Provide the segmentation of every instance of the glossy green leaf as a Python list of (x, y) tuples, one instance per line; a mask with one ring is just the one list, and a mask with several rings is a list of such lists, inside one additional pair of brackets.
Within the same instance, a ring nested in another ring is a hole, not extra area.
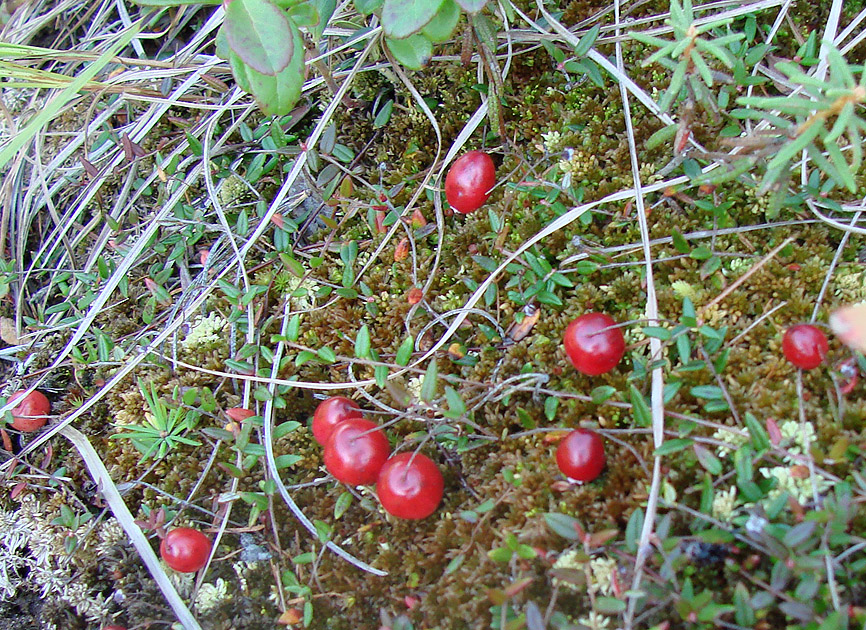
[(480, 12), (484, 7), (487, 3), (487, 0), (456, 0), (459, 5), (468, 13), (474, 14)]
[(339, 519), (344, 514), (351, 504), (353, 498), (351, 492), (345, 491), (340, 495), (335, 503), (334, 512), (334, 518)]
[(401, 366), (407, 366), (414, 350), (414, 337), (409, 335), (401, 344), (396, 354), (395, 362)]
[(444, 0), (441, 6), (437, 12), (427, 25), (423, 27), (423, 33), (429, 40), (435, 43), (440, 43), (448, 40), (457, 24), (460, 16), (460, 10), (454, 0)]
[(429, 402), (435, 397), (438, 380), (438, 368), (435, 359), (430, 361), (424, 377), (422, 383), (420, 395), (422, 401)]
[(385, 41), (388, 48), (398, 62), (409, 69), (418, 70), (422, 69), (429, 61), (432, 55), (432, 42), (422, 35), (413, 35), (403, 39), (393, 39), (386, 37)]
[(561, 536), (569, 540), (578, 540), (579, 537), (577, 528), (578, 522), (575, 518), (565, 514), (559, 513), (545, 513), (544, 517), (547, 524), (550, 529)]
[(356, 336), (354, 348), (356, 358), (363, 359), (369, 358), (371, 346), (371, 342), (369, 330), (366, 324), (361, 327)]
[(443, 0), (385, 0), (382, 9), (381, 20), (384, 32), (387, 38), (400, 39), (406, 38), (418, 32), (431, 21), (443, 3)]
[[(304, 78), (303, 74), (304, 62), (302, 54), (294, 55), (287, 66), (275, 76), (270, 76), (260, 73), (245, 65), (237, 54), (230, 52), (230, 59), (231, 66), (236, 79), (241, 88), (253, 95), (263, 112), (268, 115), (284, 115), (290, 113), (300, 96)], [(293, 43), (293, 49), (303, 51), (303, 43), (299, 32), (292, 22), (287, 20)]]
[(223, 26), (227, 40), (233, 52), (251, 69), (264, 75), (274, 76), (288, 66), (295, 50), (293, 38), (286, 36), (290, 29), (289, 20), (284, 12), (268, 0), (231, 0), (225, 8), (225, 18)]

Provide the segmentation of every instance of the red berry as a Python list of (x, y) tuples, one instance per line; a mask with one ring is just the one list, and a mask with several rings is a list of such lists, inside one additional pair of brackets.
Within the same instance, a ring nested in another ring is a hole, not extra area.
[(20, 390), (13, 393), (8, 399), (10, 403), (21, 400), (11, 411), (13, 419), (11, 427), (24, 432), (30, 432), (38, 430), (46, 424), (50, 410), (50, 403), (44, 394), (35, 390), (24, 396), (26, 390)]
[(480, 151), (470, 151), (459, 158), (453, 163), (446, 177), (445, 184), (446, 198), (451, 207), (463, 214), (468, 214), (480, 208), (486, 201), (496, 182), (494, 164), (489, 155)]
[(125, 627), (117, 625), (110, 625), (104, 627), (103, 630), (127, 630)]
[(387, 439), (377, 424), (359, 417), (349, 417), (333, 429), (324, 450), (324, 463), (329, 472), (338, 480), (349, 485), (366, 485), (375, 483), (382, 466), (388, 458), (390, 447)]
[(603, 443), (599, 435), (586, 429), (578, 428), (569, 433), (562, 441), (556, 450), (556, 458), (559, 469), (566, 477), (581, 482), (591, 481), (598, 477), (605, 464), (605, 459)]
[(356, 402), (343, 396), (334, 396), (320, 403), (315, 410), (312, 425), (312, 430), (315, 440), (321, 445), (325, 445), (335, 427), (349, 417), (361, 417), (360, 407)]
[(591, 312), (580, 316), (571, 322), (564, 333), (564, 344), (566, 352), (571, 362), (578, 371), (591, 376), (603, 374), (613, 369), (621, 360), (625, 352), (625, 341), (622, 331), (618, 328), (611, 328), (617, 324), (609, 315)]
[(162, 540), (160, 546), (160, 555), (169, 567), (179, 572), (189, 573), (195, 572), (204, 567), (211, 553), (212, 543), (209, 537), (196, 529), (185, 527), (178, 527), (168, 532)]
[(406, 519), (423, 519), (434, 512), (442, 499), (444, 487), (443, 477), (435, 463), (423, 454), (404, 452), (391, 457), (382, 468), (376, 486), (376, 493), (384, 509), (395, 517)]
[(782, 347), (785, 357), (796, 367), (804, 369), (812, 369), (817, 367), (822, 363), (828, 352), (828, 342), (825, 333), (818, 327), (808, 324), (797, 324), (787, 329), (782, 339)]

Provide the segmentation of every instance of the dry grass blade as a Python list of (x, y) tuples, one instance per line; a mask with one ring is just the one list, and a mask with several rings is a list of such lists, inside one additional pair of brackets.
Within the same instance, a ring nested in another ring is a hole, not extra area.
[(178, 594), (148, 541), (133, 517), (99, 456), (85, 435), (73, 427), (67, 426), (60, 431), (75, 447), (84, 461), (92, 477), (115, 517), (121, 525), (181, 623), (185, 630), (201, 630), (201, 627)]

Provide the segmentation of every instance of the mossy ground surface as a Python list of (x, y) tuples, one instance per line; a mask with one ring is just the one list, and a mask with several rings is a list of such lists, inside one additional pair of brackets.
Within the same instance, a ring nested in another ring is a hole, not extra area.
[[(654, 449), (649, 426), (638, 426), (631, 408), (634, 394), (649, 396), (645, 265), (634, 204), (604, 205), (546, 238), (533, 252), (568, 278), (525, 337), (515, 343), (492, 333), (522, 318), (523, 306), (512, 298), (534, 283), (530, 263), (515, 263), (500, 276), (479, 309), (434, 358), (441, 379), (433, 406), (417, 397), (424, 367), (379, 386), (358, 387), (355, 396), (372, 419), (385, 423), (394, 449), (419, 449), (437, 462), (445, 477), (445, 496), (436, 514), (419, 522), (395, 520), (381, 510), (371, 489), (349, 489), (354, 498), (337, 519), (347, 488), (325, 478), (321, 452), (307, 426), (317, 400), (308, 389), (287, 389), (274, 412), (273, 425), (296, 421), (301, 425), (273, 442), (275, 456), (298, 456), (280, 474), (306, 516), (331, 527), (330, 539), (388, 576), (369, 576), (321, 548), (274, 493), (257, 518), (240, 493), (261, 493), (266, 479), (260, 426), (251, 428), (252, 448), (240, 457), (231, 437), (201, 428), (226, 430), (225, 410), (243, 404), (243, 382), (212, 373), (232, 372), (248, 327), (254, 328), (260, 368), (271, 369), (261, 357), (275, 347), (285, 307), (299, 284), (275, 251), (288, 233), (273, 225), (245, 262), (253, 283), (263, 288), (253, 300), (255, 324), (250, 326), (225, 291), (215, 290), (201, 308), (226, 322), (215, 336), (197, 344), (167, 344), (117, 385), (76, 426), (90, 438), (137, 518), (163, 507), (186, 523), (209, 529), (232, 501), (231, 518), (204, 581), (215, 595), (193, 607), (206, 630), (273, 628), (284, 609), (313, 605), (311, 627), (345, 630), (411, 623), (416, 628), (499, 628), (501, 614), (511, 620), (531, 602), (577, 624), (604, 590), (555, 583), (554, 563), (564, 551), (583, 547), (551, 530), (544, 514), (571, 515), (589, 532), (614, 531), (611, 540), (593, 547), (592, 557), (613, 559), (620, 594), (631, 586), (634, 550), (626, 541), (630, 521), (647, 503)], [(835, 479), (848, 480), (864, 463), (866, 405), (862, 383), (841, 397), (835, 366), (852, 355), (834, 338), (824, 367), (802, 374), (803, 396), (797, 397), (797, 372), (781, 355), (781, 337), (788, 325), (810, 320), (819, 294), (818, 322), (836, 308), (866, 298), (862, 243), (814, 219), (802, 205), (791, 205), (770, 221), (754, 189), (737, 180), (710, 191), (647, 196), (649, 238), (663, 240), (652, 248), (654, 281), (662, 324), (670, 329), (682, 318), (684, 297), (693, 303), (705, 325), (725, 333), (722, 347), (707, 351), (711, 338), (692, 332), (691, 360), (727, 353), (724, 369), (689, 369), (674, 343), (665, 344), (665, 381), (681, 385), (665, 406), (667, 439), (691, 438), (715, 454), (721, 426), (742, 430), (747, 413), (765, 427), (806, 418), (816, 432), (810, 451), (815, 465)], [(574, 188), (585, 203), (633, 185), (621, 98), (616, 85), (569, 80), (543, 49), (515, 56), (503, 97), (506, 142), (479, 130), (468, 146), (492, 152), (501, 182), (485, 207), (470, 216), (445, 215), (439, 268), (430, 278), (439, 232), (400, 229), (354, 283), (358, 295), (321, 297), (301, 314), (297, 343), (309, 349), (330, 348), (338, 360), (295, 362), (300, 347), (288, 346), (290, 361), (275, 372), (282, 379), (346, 385), (358, 330), (365, 324), (380, 359), (392, 365), (403, 339), (429, 328), (417, 349), (436, 341), (452, 315), (488, 275), (487, 261), (499, 262), (579, 200), (550, 192), (563, 170), (561, 151), (570, 149)], [(295, 252), (312, 286), (340, 288), (349, 266), (356, 275), (386, 237), (370, 224), (378, 206), (403, 208), (433, 162), (436, 134), (406, 89), (389, 74), (370, 71), (357, 79), (354, 97), (366, 103), (385, 93), (396, 101), (389, 124), (377, 131), (370, 110), (337, 111), (336, 142), (354, 151), (355, 191), (338, 198), (332, 225), (309, 235)], [(127, 541), (99, 544), (108, 515), (78, 454), (58, 437), (28, 459), (42, 473), (1, 503), (12, 514), (25, 494), (39, 501), (45, 530), (63, 538), (70, 528), (51, 524), (63, 505), (95, 517), (76, 531), (78, 549), (54, 561), (69, 579), (84, 585), (83, 599), (101, 602), (103, 614), (87, 613), (72, 596), (49, 595), (40, 606), (30, 606), (39, 587), (21, 588), (8, 613), (47, 627), (96, 628), (110, 618), (131, 628), (162, 627), (173, 615)], [(692, 447), (664, 456), (662, 517), (666, 533), (646, 566), (650, 603), (641, 611), (640, 626), (711, 627), (674, 611), (685, 580), (720, 604), (730, 604), (740, 583), (756, 592), (776, 577), (778, 555), (767, 540), (732, 539), (721, 558), (692, 563), (680, 540), (698, 536), (695, 512), (707, 514), (715, 528), (740, 535), (753, 506), (741, 498), (733, 515), (706, 513), (707, 484), (718, 494), (733, 486), (737, 474), (732, 455), (719, 450), (720, 474), (710, 474)], [(192, 293), (180, 281), (181, 269), (199, 271), (198, 250), (213, 244), (219, 227), (212, 211), (200, 208), (193, 218), (204, 226), (190, 236), (181, 220), (160, 235), (184, 234), (183, 264), (166, 263), (172, 244), (159, 246), (129, 274), (128, 294), (98, 317), (94, 325), (117, 346), (172, 321), (171, 306)], [(211, 395), (215, 403), (190, 434), (201, 446), (178, 445), (154, 466), (130, 440), (109, 437), (125, 425), (141, 424), (147, 410), (137, 383), (152, 384), (163, 401), (197, 388), (191, 408)], [(604, 311), (623, 323), (630, 351), (617, 369), (598, 378), (579, 375), (569, 364), (560, 340), (569, 321), (589, 310)], [(439, 62), (410, 77), (422, 96), (433, 101), (445, 148), (480, 104), (475, 73), (454, 62)], [(600, 478), (586, 485), (568, 485), (555, 465), (556, 431), (583, 425), (597, 428), (605, 437), (608, 465)], [(97, 391), (116, 372), (118, 358), (71, 362), (44, 385), (61, 417)], [(249, 189), (220, 199), (233, 223), (246, 211), (255, 220), (257, 195), (266, 202), (279, 185), (285, 159)], [(665, 90), (666, 74), (639, 69), (647, 49), (627, 47), (627, 67), (646, 91)], [(148, 154), (132, 167), (145, 174), (154, 169), (153, 151), (182, 134), (169, 119), (141, 145)], [(847, 566), (836, 574), (845, 605), (866, 602), (861, 566)], [(126, 217), (117, 234), (134, 239), (152, 205), (166, 198), (164, 182), (142, 196), (141, 219)], [(69, 337), (66, 331), (42, 337), (27, 371), (37, 374)], [(720, 121), (699, 110), (694, 137), (710, 150), (719, 150)], [(755, 627), (780, 628), (800, 623), (779, 608), (783, 595), (759, 611)], [(669, 144), (639, 153), (645, 185), (671, 158)], [(645, 108), (631, 105), (638, 147), (662, 126)], [(445, 378), (470, 409), (458, 420), (443, 416)], [(722, 386), (734, 410), (706, 411), (707, 399), (694, 395), (706, 386)], [(224, 155), (213, 170), (247, 176), (252, 162), (241, 153)], [(759, 467), (796, 467), (782, 458), (788, 440), (753, 462), (757, 481)], [(777, 523), (793, 524), (814, 507), (806, 498), (775, 513)], [(156, 300), (145, 281), (164, 270), (172, 304)], [(566, 6), (562, 21), (574, 24), (595, 11), (584, 2)], [(826, 573), (810, 565), (796, 574), (814, 579), (819, 599), (827, 593)], [(850, 507), (850, 533), (861, 536), (864, 522), (859, 500)], [(432, 195), (422, 195), (417, 207), (430, 226), (436, 221)], [(352, 362), (352, 379), (374, 379), (372, 365)], [(510, 538), (522, 547), (506, 562), (495, 560)], [(591, 393), (606, 385), (616, 392), (604, 402), (592, 402)], [(245, 562), (255, 544), (268, 551), (267, 560)], [(695, 235), (684, 253), (670, 235)], [(720, 262), (713, 268), (694, 252), (703, 247)], [(347, 264), (340, 253), (356, 242), (359, 256)], [(409, 304), (410, 289), (425, 287), (421, 305)], [(677, 597), (665, 595), (667, 573), (675, 575)], [(502, 613), (502, 593), (519, 583), (507, 601), (515, 612)], [(315, 122), (311, 113), (294, 129), (301, 137)], [(275, 586), (295, 583), (311, 588), (300, 595)], [(107, 185), (101, 202), (108, 208), (118, 191)], [(239, 145), (257, 146), (239, 131), (230, 138)], [(747, 272), (748, 279), (720, 300), (725, 289)], [(445, 351), (455, 341), (471, 362)], [(190, 598), (193, 584), (178, 578), (180, 592)], [(404, 235), (412, 245), (409, 256), (397, 251)], [(794, 19), (819, 23), (822, 16), (803, 13)], [(792, 241), (767, 261), (768, 252), (788, 238)], [(815, 551), (791, 547), (789, 560)], [(387, 201), (359, 182), (381, 186)], [(254, 114), (245, 123), (252, 130), (264, 122)], [(46, 479), (63, 463), (62, 481)], [(560, 133), (555, 148), (541, 134)], [(314, 563), (292, 563), (311, 551)], [(586, 580), (582, 565), (570, 580)], [(86, 241), (73, 254), (87, 258)], [(173, 356), (195, 368), (172, 365)]]

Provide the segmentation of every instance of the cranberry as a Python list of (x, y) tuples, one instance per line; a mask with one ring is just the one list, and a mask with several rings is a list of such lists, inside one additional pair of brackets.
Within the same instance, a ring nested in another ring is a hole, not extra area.
[(391, 457), (381, 469), (376, 486), (377, 495), (384, 509), (395, 517), (406, 519), (424, 519), (435, 511), (443, 496), (444, 483), (442, 475), (435, 463), (423, 454), (403, 452)]
[(561, 472), (571, 479), (580, 482), (588, 482), (597, 478), (605, 465), (605, 458), (603, 444), (599, 435), (586, 429), (579, 428), (570, 432), (562, 441), (558, 447), (556, 453), (557, 464)]
[(610, 316), (601, 313), (591, 312), (580, 316), (569, 324), (564, 334), (564, 346), (570, 361), (579, 372), (593, 376), (603, 374), (613, 369), (621, 360), (625, 352), (625, 341), (621, 329), (612, 327), (617, 324)]
[(375, 483), (381, 468), (388, 458), (390, 447), (387, 439), (376, 423), (359, 417), (349, 417), (333, 429), (324, 450), (324, 463), (329, 472), (338, 480), (349, 485), (363, 485)]
[(186, 573), (195, 572), (204, 567), (211, 553), (212, 543), (209, 537), (196, 529), (185, 527), (178, 527), (168, 532), (162, 540), (160, 546), (160, 555), (167, 565), (176, 571)]
[(24, 396), (26, 390), (20, 390), (13, 393), (7, 400), (11, 403), (21, 400), (11, 411), (13, 419), (11, 427), (24, 432), (30, 432), (38, 430), (46, 424), (50, 410), (50, 403), (44, 394), (35, 390)]
[(463, 214), (468, 214), (478, 209), (486, 202), (496, 182), (494, 162), (486, 153), (479, 151), (470, 151), (459, 158), (453, 163), (446, 177), (445, 184), (445, 190), (446, 198), (451, 207)]
[(104, 626), (103, 630), (127, 630), (124, 626), (116, 625), (115, 625)]
[(324, 446), (335, 427), (349, 417), (361, 417), (360, 407), (356, 402), (343, 396), (335, 396), (325, 400), (318, 405), (314, 413), (312, 425), (312, 430), (314, 437), (319, 444)]
[(822, 363), (828, 352), (828, 341), (826, 336), (820, 328), (810, 324), (797, 324), (787, 329), (782, 339), (782, 347), (785, 357), (796, 367), (809, 370), (817, 367)]

